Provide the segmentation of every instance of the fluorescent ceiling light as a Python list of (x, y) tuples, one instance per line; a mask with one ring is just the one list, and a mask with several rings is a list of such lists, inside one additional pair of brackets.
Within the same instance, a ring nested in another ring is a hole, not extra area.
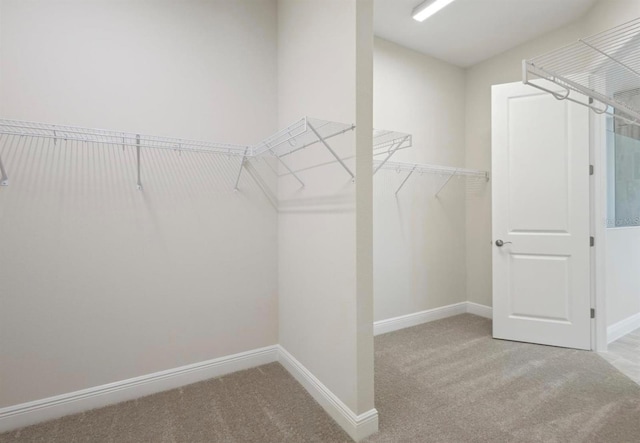
[(454, 1), (455, 0), (427, 0), (415, 8), (414, 7), (413, 14), (413, 18), (417, 21), (422, 22), (442, 9)]

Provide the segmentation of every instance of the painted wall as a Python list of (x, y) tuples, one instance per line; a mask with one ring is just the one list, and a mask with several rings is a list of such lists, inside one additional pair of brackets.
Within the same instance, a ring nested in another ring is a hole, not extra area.
[[(449, 182), (437, 198), (435, 193), (448, 177), (413, 174), (396, 197), (395, 192), (407, 174), (381, 168), (374, 177), (374, 256), (375, 320), (385, 319), (451, 304), (466, 301), (465, 222), (465, 193), (478, 183), (455, 179)], [(465, 70), (376, 37), (374, 66), (374, 126), (379, 129), (393, 130), (413, 134), (413, 147), (396, 152), (391, 160), (465, 167)]]
[[(136, 190), (134, 152), (126, 149), (38, 141), (24, 145), (5, 144), (1, 150), (12, 184), (0, 192), (0, 407), (90, 387), (277, 343), (277, 211), (248, 172), (242, 176), (239, 193), (232, 191), (240, 159), (173, 152), (143, 152), (143, 192)], [(277, 129), (277, 10), (275, 1), (158, 1), (4, 0), (1, 4), (0, 101), (4, 117), (245, 144), (253, 144)], [(266, 184), (275, 192), (276, 178), (257, 163)]]
[[(491, 85), (510, 82), (521, 81), (521, 63), (523, 59), (535, 56), (573, 42), (582, 37), (587, 36), (625, 22), (640, 15), (640, 0), (601, 0), (580, 20), (508, 51), (467, 69), (466, 98), (466, 167), (487, 170), (491, 163)], [(487, 305), (492, 305), (491, 232), (491, 191), (489, 185), (479, 197), (467, 201), (467, 296), (469, 301)]]
[(358, 186), (320, 143), (287, 157), (288, 164), (298, 173), (306, 185), (303, 189), (290, 175), (284, 175), (279, 182), (280, 209), (278, 222), (279, 236), (279, 304), (280, 344), (286, 349), (357, 414), (373, 409), (373, 376), (371, 262), (367, 265), (366, 256), (371, 256), (371, 192), (370, 188), (371, 142), (371, 104), (371, 67), (367, 68), (372, 51), (371, 16), (368, 33), (365, 19), (359, 29), (360, 14), (371, 14), (371, 1), (346, 2), (339, 0), (316, 2), (280, 0), (278, 4), (278, 24), (279, 118), (281, 127), (290, 124), (304, 115), (344, 123), (358, 123), (359, 133), (350, 132), (330, 140), (331, 146), (341, 157), (350, 158), (345, 162), (353, 172), (358, 164)]
[(638, 271), (638, 263), (640, 263), (640, 227), (628, 227), (626, 228), (614, 228), (606, 230), (606, 280), (607, 302), (606, 307), (607, 325), (610, 326), (636, 314), (640, 313), (640, 275)]

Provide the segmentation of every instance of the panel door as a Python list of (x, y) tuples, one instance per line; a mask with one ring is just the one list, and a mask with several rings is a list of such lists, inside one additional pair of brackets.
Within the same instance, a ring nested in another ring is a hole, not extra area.
[(492, 90), (492, 125), (493, 307), (494, 311), (493, 334), (495, 338), (581, 349), (591, 349), (590, 314), (589, 131), (589, 116), (587, 108), (568, 101), (559, 101), (549, 94), (521, 83), (494, 86)]

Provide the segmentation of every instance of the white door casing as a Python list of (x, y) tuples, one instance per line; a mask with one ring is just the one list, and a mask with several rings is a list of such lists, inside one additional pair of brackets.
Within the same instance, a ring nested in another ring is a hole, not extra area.
[[(581, 349), (591, 349), (590, 288), (589, 109), (568, 101), (558, 101), (552, 95), (520, 83), (495, 85), (492, 89), (492, 163), (493, 269), (493, 334), (495, 338)], [(501, 248), (496, 245), (497, 239), (505, 242)]]

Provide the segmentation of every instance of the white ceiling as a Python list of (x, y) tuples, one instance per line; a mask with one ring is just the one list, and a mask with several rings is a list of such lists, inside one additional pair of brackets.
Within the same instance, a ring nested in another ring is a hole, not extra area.
[(462, 67), (471, 66), (545, 33), (563, 26), (583, 16), (597, 0), (457, 0), (433, 16), (421, 23), (412, 19), (412, 11), (423, 0), (375, 0), (374, 30), (376, 35), (382, 38)]

